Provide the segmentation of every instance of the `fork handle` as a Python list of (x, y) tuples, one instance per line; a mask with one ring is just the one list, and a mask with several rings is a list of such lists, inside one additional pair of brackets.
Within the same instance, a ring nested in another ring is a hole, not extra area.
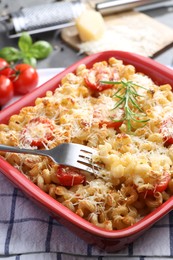
[(32, 149), (34, 150), (30, 149), (25, 149), (21, 148), (23, 149), (16, 147), (4, 145), (0, 145), (0, 151), (10, 152), (19, 153), (27, 154), (42, 155), (47, 155), (44, 150), (40, 150)]

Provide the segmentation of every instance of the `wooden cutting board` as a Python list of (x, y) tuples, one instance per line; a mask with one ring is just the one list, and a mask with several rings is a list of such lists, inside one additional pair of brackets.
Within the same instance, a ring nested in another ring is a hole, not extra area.
[(106, 27), (106, 31), (103, 37), (96, 41), (81, 43), (77, 30), (75, 26), (63, 29), (61, 33), (62, 39), (69, 45), (82, 53), (86, 53), (88, 55), (98, 52), (108, 50), (120, 50), (134, 52), (146, 56), (151, 57), (158, 52), (162, 50), (169, 45), (173, 43), (173, 29), (140, 12), (135, 12), (131, 11), (104, 17)]

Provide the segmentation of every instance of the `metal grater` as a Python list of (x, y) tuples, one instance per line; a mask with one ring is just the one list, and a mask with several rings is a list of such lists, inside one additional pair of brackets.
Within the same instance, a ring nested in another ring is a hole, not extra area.
[(12, 13), (10, 16), (9, 22), (6, 21), (6, 26), (9, 32), (9, 36), (12, 38), (20, 35), (22, 31), (27, 31), (32, 34), (47, 31), (63, 28), (67, 26), (74, 25), (74, 19), (81, 13), (83, 9), (83, 5), (79, 2), (75, 1), (76, 2), (69, 2), (64, 1), (60, 2), (56, 2), (37, 6), (28, 7)]
[(98, 4), (91, 5), (92, 0), (82, 0), (75, 0), (73, 1), (63, 1), (44, 4), (20, 9), (20, 10), (12, 13), (5, 17), (0, 17), (0, 21), (4, 24), (6, 28), (10, 38), (16, 37), (20, 36), (23, 31), (27, 31), (31, 34), (60, 29), (71, 26), (75, 24), (75, 19), (84, 11), (86, 7), (86, 2), (92, 8), (96, 10), (105, 15), (128, 10), (141, 6), (149, 6), (152, 4), (156, 5), (162, 3), (158, 6), (163, 6), (167, 1), (169, 6), (170, 1), (156, 0), (117, 0), (105, 1), (97, 0)]

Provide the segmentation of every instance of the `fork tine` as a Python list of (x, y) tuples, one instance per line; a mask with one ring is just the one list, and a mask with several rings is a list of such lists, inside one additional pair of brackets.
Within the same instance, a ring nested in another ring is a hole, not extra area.
[(80, 157), (79, 155), (79, 159), (76, 161), (78, 162), (85, 165), (94, 168), (92, 167), (96, 168), (100, 168), (99, 165), (95, 164), (89, 159), (85, 157)]
[(77, 146), (81, 152), (88, 153), (88, 154), (92, 154), (96, 153), (96, 150), (90, 147), (83, 145), (79, 144), (75, 144), (75, 146)]
[(101, 169), (101, 167), (97, 164), (93, 163), (92, 158), (93, 154), (96, 154), (96, 150), (95, 150), (92, 148), (85, 146), (83, 148), (82, 146), (80, 151), (79, 158), (77, 161), (77, 162), (86, 166), (87, 167), (91, 168), (93, 172), (94, 171), (97, 171)]
[(92, 155), (92, 153), (88, 153), (81, 151), (80, 150), (79, 157), (83, 158), (87, 158), (88, 160), (92, 160), (93, 153)]
[(92, 158), (92, 155), (94, 154), (89, 153), (85, 153), (80, 151), (80, 154), (78, 156), (78, 160), (76, 161), (80, 161), (82, 164), (82, 162), (90, 165), (94, 165)]
[(102, 169), (98, 166), (99, 165), (86, 163), (82, 161), (77, 161), (74, 166), (75, 166), (75, 167), (88, 172), (93, 174), (93, 173), (97, 174), (99, 173), (99, 169)]
[(95, 150), (92, 148), (86, 146), (82, 146), (80, 150), (79, 157), (82, 158), (82, 161), (88, 163), (90, 159), (90, 163), (92, 163), (92, 157), (95, 153), (96, 155), (96, 150)]
[[(93, 163), (92, 160), (92, 155), (96, 153), (96, 152), (97, 151), (92, 148), (84, 145), (78, 144), (73, 144), (73, 151), (77, 153), (76, 159), (75, 162), (73, 160), (73, 166), (82, 170), (89, 172), (93, 174), (94, 173), (99, 173), (99, 169), (101, 169), (102, 168), (98, 165)], [(71, 147), (71, 144), (70, 145)]]
[(62, 165), (75, 167), (82, 170), (87, 171), (93, 174), (95, 173), (99, 173), (99, 171), (101, 168), (100, 166), (92, 162), (92, 155), (96, 154), (96, 150), (84, 145), (72, 143), (62, 143), (54, 148), (47, 150), (22, 149), (18, 147), (15, 147), (0, 145), (0, 150), (5, 151), (18, 153), (33, 154), (38, 155), (47, 156), (53, 160), (54, 162)]
[(93, 164), (92, 157), (88, 157), (84, 155), (84, 156), (80, 154), (79, 153), (79, 157), (77, 161), (77, 162), (81, 164), (79, 165), (83, 165), (92, 169), (93, 170), (97, 170), (97, 171), (101, 169), (101, 168), (98, 164), (94, 163)]

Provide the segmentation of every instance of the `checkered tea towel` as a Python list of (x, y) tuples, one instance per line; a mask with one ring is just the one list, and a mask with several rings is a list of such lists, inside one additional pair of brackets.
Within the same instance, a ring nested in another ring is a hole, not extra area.
[(35, 204), (18, 189), (11, 184), (7, 178), (0, 172), (0, 259), (40, 260), (44, 259), (47, 260), (67, 260), (80, 259), (84, 260), (91, 259), (102, 259), (106, 260), (115, 259), (125, 260), (126, 259), (143, 260), (166, 259), (168, 258), (173, 259), (173, 212), (171, 212), (151, 228), (136, 241), (120, 252), (110, 253), (112, 254), (100, 250), (92, 245), (86, 243), (68, 230)]

